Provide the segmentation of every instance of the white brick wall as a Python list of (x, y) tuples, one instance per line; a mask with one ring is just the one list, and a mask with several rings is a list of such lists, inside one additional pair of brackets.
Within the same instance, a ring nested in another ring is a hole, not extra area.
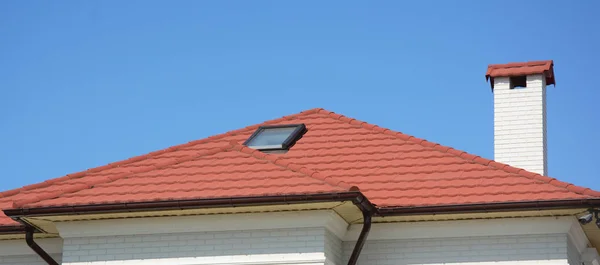
[[(14, 239), (12, 240), (0, 240), (0, 264), (4, 265), (8, 264), (19, 265), (46, 265), (48, 264), (44, 261), (26, 244), (25, 239)], [(61, 260), (62, 246), (63, 241), (59, 238), (36, 238), (35, 241), (39, 245), (57, 261), (59, 264)]]
[[(0, 264), (5, 265), (47, 265), (47, 263), (41, 259), (38, 255), (34, 254), (30, 254), (32, 255), (27, 255), (5, 256), (0, 256)], [(60, 263), (61, 259), (60, 254), (55, 254), (51, 255), (56, 261)]]
[[(416, 239), (398, 240), (383, 240), (367, 241), (358, 262), (359, 265), (388, 265), (417, 264), (464, 263), (483, 264), (488, 263), (500, 264), (504, 263), (509, 264), (567, 264), (567, 234), (556, 234), (553, 235), (492, 236), (482, 237)], [(343, 242), (344, 261), (347, 262), (355, 243), (350, 241)]]
[(510, 89), (510, 82), (508, 77), (498, 77), (494, 79), (494, 160), (541, 174), (547, 175), (546, 104), (546, 87), (544, 75), (529, 75), (527, 79), (527, 88)]
[[(285, 229), (238, 231), (181, 233), (117, 236), (86, 237), (82, 238), (68, 238), (64, 240), (63, 255), (64, 265), (98, 264), (228, 264), (236, 263), (271, 264), (279, 264), (270, 262), (282, 261), (293, 262), (285, 264), (325, 264), (325, 255), (337, 259), (341, 252), (330, 247), (325, 248), (325, 241), (332, 242), (336, 237), (324, 228), (297, 228), (295, 229)], [(326, 264), (334, 264), (331, 260)]]

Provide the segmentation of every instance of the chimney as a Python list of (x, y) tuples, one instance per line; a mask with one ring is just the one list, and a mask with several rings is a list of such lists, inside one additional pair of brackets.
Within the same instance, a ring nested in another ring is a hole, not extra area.
[(547, 170), (546, 101), (546, 85), (555, 85), (553, 66), (553, 61), (537, 61), (531, 62), (489, 65), (486, 74), (486, 78), (490, 83), (494, 97), (494, 160), (546, 176)]

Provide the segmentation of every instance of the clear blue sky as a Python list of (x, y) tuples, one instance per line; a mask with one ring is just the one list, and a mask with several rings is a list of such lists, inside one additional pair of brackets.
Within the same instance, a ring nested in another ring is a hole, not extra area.
[(112, 162), (311, 108), (320, 107), (489, 158), (493, 157), (493, 96), (484, 76), (488, 63), (554, 59), (557, 86), (548, 88), (548, 124), (549, 172), (552, 177), (600, 190), (600, 168), (598, 160), (600, 119), (600, 91), (597, 81), (600, 70), (600, 1), (473, 1), (95, 1), (0, 1), (0, 190), (10, 189)]

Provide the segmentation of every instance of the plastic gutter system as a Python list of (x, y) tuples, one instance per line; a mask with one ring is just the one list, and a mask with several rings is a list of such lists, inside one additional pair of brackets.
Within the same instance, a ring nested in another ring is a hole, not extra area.
[(21, 225), (11, 225), (9, 226), (0, 226), (0, 235), (19, 234), (25, 233), (26, 231), (26, 230), (25, 226)]
[(206, 208), (233, 207), (270, 205), (298, 204), (303, 203), (336, 202), (349, 201), (358, 202), (365, 196), (358, 191), (312, 194), (281, 195), (253, 197), (240, 197), (205, 199), (156, 201), (104, 204), (93, 204), (73, 206), (61, 206), (11, 209), (3, 210), (5, 214), (13, 219), (23, 217), (62, 215), (73, 215), (115, 213), (135, 212), (161, 210), (180, 210)]
[(377, 209), (370, 203), (366, 197), (362, 196), (360, 201), (355, 201), (354, 203), (361, 211), (363, 215), (363, 226), (361, 232), (349, 259), (347, 265), (356, 265), (357, 262), (363, 247), (365, 243), (371, 228), (373, 214), (374, 216), (377, 212)]
[[(211, 208), (224, 207), (233, 207), (311, 203), (352, 201), (361, 211), (363, 215), (363, 226), (347, 265), (355, 265), (370, 232), (373, 216), (389, 216), (435, 214), (480, 213), (522, 210), (527, 211), (576, 208), (600, 207), (600, 199), (557, 200), (526, 202), (450, 205), (438, 206), (392, 207), (375, 207), (358, 189), (354, 188), (347, 192), (295, 195), (286, 195), (251, 197), (242, 197), (188, 200), (154, 201), (130, 203), (96, 204), (73, 206), (65, 206), (26, 208), (4, 210), (6, 215), (18, 221), (23, 217), (63, 215), (73, 215), (134, 212), (162, 210)], [(0, 233), (21, 232), (25, 231), (27, 244), (50, 265), (59, 265), (42, 249), (33, 240), (34, 228), (25, 222), (25, 226), (0, 227)]]
[(52, 265), (59, 265), (59, 263), (57, 262), (44, 250), (34, 241), (34, 233), (35, 229), (34, 228), (30, 226), (26, 226), (26, 235), (25, 237), (27, 245), (47, 263), (47, 264)]
[[(377, 211), (375, 207), (369, 201), (358, 189), (353, 187), (350, 191), (346, 192), (300, 195), (286, 195), (274, 196), (223, 198), (219, 199), (180, 200), (164, 201), (155, 201), (132, 203), (98, 204), (94, 205), (68, 206), (25, 208), (4, 210), (6, 215), (20, 222), (22, 217), (61, 215), (73, 215), (130, 212), (161, 210), (187, 209), (252, 206), (308, 203), (352, 201), (363, 213), (364, 223), (362, 230), (351, 256), (348, 265), (355, 265), (369, 233), (371, 225), (371, 218)], [(33, 241), (34, 228), (25, 223), (26, 237), (27, 244), (43, 259), (50, 265), (59, 265), (42, 248)]]
[(449, 214), (472, 213), (504, 212), (511, 211), (532, 211), (558, 209), (580, 208), (599, 207), (600, 205), (600, 199), (580, 199), (576, 200), (553, 200), (543, 201), (521, 202), (498, 203), (476, 204), (449, 205), (435, 206), (396, 207), (378, 207), (378, 214), (382, 216), (417, 215), (430, 214)]

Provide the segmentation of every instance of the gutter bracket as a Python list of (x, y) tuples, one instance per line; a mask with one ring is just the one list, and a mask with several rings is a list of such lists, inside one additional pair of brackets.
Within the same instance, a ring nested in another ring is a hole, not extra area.
[(59, 265), (59, 263), (57, 262), (44, 250), (34, 241), (34, 233), (35, 229), (30, 225), (26, 223), (26, 235), (25, 239), (28, 246), (49, 265)]
[(363, 215), (363, 226), (361, 232), (357, 241), (347, 264), (348, 265), (356, 265), (357, 262), (363, 247), (365, 243), (371, 228), (372, 220), (372, 216), (376, 213), (376, 209), (368, 200), (364, 195), (360, 195), (354, 203), (361, 211)]

